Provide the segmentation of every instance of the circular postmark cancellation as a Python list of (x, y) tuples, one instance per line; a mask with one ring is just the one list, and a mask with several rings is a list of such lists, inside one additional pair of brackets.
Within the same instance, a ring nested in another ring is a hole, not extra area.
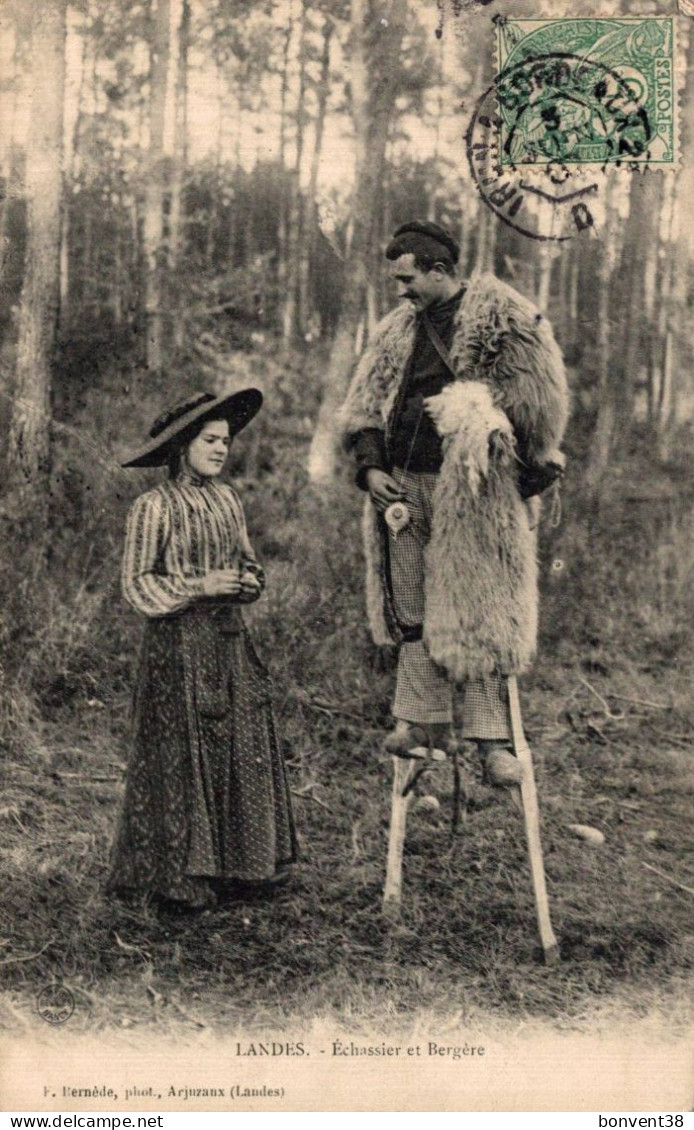
[(37, 1011), (43, 1020), (54, 1025), (60, 1025), (68, 1021), (74, 1012), (75, 1006), (74, 996), (70, 989), (61, 982), (56, 982), (45, 986), (39, 993), (37, 999)]
[(478, 101), (466, 134), (467, 155), (473, 178), (484, 202), (502, 219), (524, 235), (541, 240), (565, 240), (594, 225), (590, 204), (600, 189), (595, 173), (614, 164), (637, 168), (647, 163), (653, 131), (643, 93), (631, 78), (598, 60), (563, 52), (528, 57), (502, 71)]
[[(676, 165), (677, 111), (675, 32), (673, 16), (567, 17), (532, 19), (494, 16), (497, 74), (508, 76), (518, 95), (524, 86), (530, 97), (526, 122), (518, 123), (516, 114), (518, 97), (501, 107), (501, 131), (514, 130), (514, 163), (553, 161), (559, 148), (562, 160), (574, 166), (622, 163), (626, 152), (633, 163), (648, 163), (651, 167)], [(554, 59), (540, 76), (540, 89), (530, 91), (531, 77), (512, 68), (545, 57)], [(648, 139), (644, 148), (643, 123), (648, 120)], [(642, 121), (627, 120), (635, 115)], [(504, 136), (504, 152), (509, 137)]]

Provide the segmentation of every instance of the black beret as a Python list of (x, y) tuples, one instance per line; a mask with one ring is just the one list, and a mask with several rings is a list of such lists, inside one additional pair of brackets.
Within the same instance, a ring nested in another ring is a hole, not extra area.
[(414, 233), (427, 236), (442, 245), (449, 253), (453, 262), (457, 264), (459, 259), (460, 251), (459, 245), (452, 235), (441, 226), (432, 221), (422, 220), (414, 220), (401, 225), (393, 234), (393, 241), (407, 233)]

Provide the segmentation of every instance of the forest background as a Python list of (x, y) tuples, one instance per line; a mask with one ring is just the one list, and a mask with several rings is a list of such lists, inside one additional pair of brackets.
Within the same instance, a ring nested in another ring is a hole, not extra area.
[[(223, 1031), (293, 1024), (319, 1015), (384, 1033), (425, 1015), (440, 1027), (547, 1019), (571, 1029), (637, 1016), (685, 1025), (692, 969), (692, 585), (693, 243), (685, 216), (694, 201), (692, 21), (676, 16), (681, 56), (689, 61), (681, 94), (682, 162), (672, 173), (605, 171), (596, 227), (561, 245), (530, 240), (502, 223), (481, 201), (467, 171), (463, 137), (476, 97), (492, 79), (495, 4), (430, 4), (404, 0), (41, 0), (9, 0), (0, 11), (0, 247), (0, 399), (2, 479), (0, 821), (2, 1022), (12, 1032), (32, 1026), (37, 989), (58, 977), (76, 997), (71, 1030)], [(388, 763), (378, 750), (388, 723), (394, 656), (369, 644), (363, 608), (358, 491), (329, 426), (356, 357), (392, 300), (381, 256), (389, 231), (414, 215), (442, 222), (460, 238), (462, 271), (492, 270), (539, 303), (552, 322), (568, 363), (573, 397), (562, 521), (541, 525), (542, 641), (538, 662), (521, 689), (537, 766), (549, 887), (563, 961), (552, 971), (539, 966), (522, 830), (513, 812), (485, 788), (471, 750), (464, 767), (467, 794), (459, 834), (449, 842), (451, 784), (443, 773), (424, 789), (441, 803), (415, 802), (405, 864), (405, 908), (397, 926), (379, 916), (388, 816)], [(128, 712), (141, 626), (120, 598), (118, 573), (126, 508), (157, 475), (118, 469), (163, 407), (202, 385), (216, 391), (261, 382), (265, 410), (232, 449), (230, 473), (244, 500), (254, 545), (268, 572), (268, 592), (250, 616), (271, 670), (303, 850), (292, 886), (269, 901), (248, 900), (192, 921), (161, 921), (151, 907), (108, 903), (101, 894), (128, 751)], [(674, 7), (621, 0), (622, 15), (674, 14)], [(606, 835), (598, 849), (571, 835), (568, 824), (591, 824)], [(545, 1), (515, 0), (512, 15), (558, 15)]]

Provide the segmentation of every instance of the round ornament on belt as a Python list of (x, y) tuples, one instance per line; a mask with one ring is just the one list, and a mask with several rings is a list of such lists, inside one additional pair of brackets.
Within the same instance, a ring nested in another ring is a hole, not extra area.
[(384, 512), (384, 518), (386, 523), (396, 538), (398, 533), (407, 526), (410, 520), (410, 514), (408, 508), (405, 503), (397, 502), (390, 505)]

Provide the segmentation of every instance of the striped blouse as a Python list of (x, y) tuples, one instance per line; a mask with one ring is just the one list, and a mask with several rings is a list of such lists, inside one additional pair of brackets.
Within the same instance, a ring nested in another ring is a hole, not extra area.
[(202, 595), (202, 578), (212, 570), (238, 567), (256, 561), (248, 537), (242, 505), (235, 491), (227, 484), (195, 477), (185, 472), (174, 481), (169, 480), (138, 497), (131, 509), (128, 517), (121, 577), (124, 597), (138, 612), (150, 617), (159, 617), (178, 612)]

